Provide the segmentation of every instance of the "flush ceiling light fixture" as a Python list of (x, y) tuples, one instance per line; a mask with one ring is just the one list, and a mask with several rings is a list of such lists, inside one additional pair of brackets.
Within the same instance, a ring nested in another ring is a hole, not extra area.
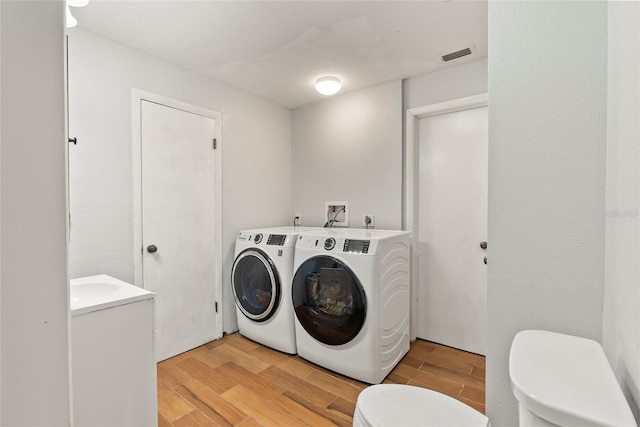
[(89, 0), (66, 0), (66, 27), (69, 28), (75, 27), (77, 25), (77, 21), (72, 15), (70, 10), (70, 6), (73, 7), (83, 7), (88, 4)]
[(320, 78), (316, 80), (315, 89), (320, 93), (324, 95), (332, 95), (338, 92), (341, 88), (341, 82), (339, 78), (331, 76), (326, 76)]

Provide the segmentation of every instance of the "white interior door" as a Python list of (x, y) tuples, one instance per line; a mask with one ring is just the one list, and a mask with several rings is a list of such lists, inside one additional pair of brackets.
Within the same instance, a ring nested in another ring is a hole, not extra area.
[(487, 173), (488, 107), (483, 107), (422, 118), (418, 121), (418, 299), (417, 304), (418, 318), (417, 337), (479, 354), (486, 354), (486, 266), (484, 262), (485, 251), (480, 244), (487, 239)]
[(213, 143), (216, 121), (212, 118), (155, 103), (141, 100), (141, 119), (142, 255), (142, 278), (144, 288), (156, 293), (156, 350), (157, 360), (165, 359), (218, 338), (216, 319), (216, 252), (216, 166)]

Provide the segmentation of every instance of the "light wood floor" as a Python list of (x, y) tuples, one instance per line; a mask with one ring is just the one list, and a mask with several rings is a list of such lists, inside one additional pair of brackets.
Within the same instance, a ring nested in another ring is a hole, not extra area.
[[(236, 333), (159, 363), (158, 378), (159, 426), (226, 426), (230, 425), (251, 426), (328, 426), (332, 425), (351, 426), (357, 396), (367, 385), (314, 365), (297, 356), (287, 355), (260, 345)], [(408, 384), (429, 388), (456, 398), (484, 413), (485, 357), (418, 340), (411, 345), (410, 351), (383, 382)]]

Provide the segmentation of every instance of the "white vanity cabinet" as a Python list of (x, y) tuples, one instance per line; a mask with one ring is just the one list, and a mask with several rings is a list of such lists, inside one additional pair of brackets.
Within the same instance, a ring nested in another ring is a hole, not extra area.
[[(73, 280), (71, 286), (71, 348), (73, 411), (74, 426), (157, 426), (157, 409), (156, 366), (154, 351), (154, 294), (108, 276), (103, 275)], [(110, 287), (114, 283), (118, 288)]]

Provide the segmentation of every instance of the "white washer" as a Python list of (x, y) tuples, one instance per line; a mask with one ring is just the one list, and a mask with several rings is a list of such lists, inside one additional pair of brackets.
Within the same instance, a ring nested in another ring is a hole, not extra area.
[(409, 350), (410, 342), (409, 312), (410, 308), (410, 260), (409, 256), (410, 232), (396, 231), (343, 229), (324, 229), (319, 231), (306, 232), (298, 237), (295, 254), (292, 294), (295, 316), (295, 326), (298, 354), (309, 361), (344, 375), (372, 384), (380, 383)]
[(231, 277), (231, 284), (235, 301), (239, 331), (243, 336), (277, 350), (291, 354), (296, 354), (296, 346), (291, 299), (291, 287), (295, 245), (298, 234), (305, 230), (314, 230), (313, 228), (293, 227), (279, 227), (240, 231), (237, 237)]

